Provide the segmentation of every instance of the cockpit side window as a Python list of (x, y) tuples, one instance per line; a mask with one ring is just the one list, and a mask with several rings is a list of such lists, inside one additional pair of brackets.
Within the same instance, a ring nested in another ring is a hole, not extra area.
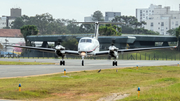
[(81, 42), (85, 42), (85, 39), (81, 39), (80, 43)]
[(93, 41), (91, 39), (87, 39), (86, 42), (91, 43)]

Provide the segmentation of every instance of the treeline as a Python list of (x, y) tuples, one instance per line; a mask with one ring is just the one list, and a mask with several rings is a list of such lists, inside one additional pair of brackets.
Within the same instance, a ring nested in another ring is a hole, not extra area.
[(80, 26), (72, 22), (76, 22), (76, 20), (72, 19), (73, 20), (65, 19), (54, 19), (52, 15), (47, 13), (44, 14), (38, 15), (31, 17), (30, 17), (26, 15), (21, 16), (23, 17), (17, 18), (16, 18), (14, 22), (11, 23), (12, 27), (10, 28), (15, 29), (20, 29), (22, 26), (27, 25), (33, 25), (37, 26), (38, 29), (40, 34), (69, 34), (86, 33), (93, 33), (94, 31), (91, 25), (85, 25), (81, 24)]
[[(27, 25), (35, 25), (39, 31), (39, 33), (43, 35), (48, 34), (71, 34), (90, 33), (94, 33), (94, 24), (79, 24), (79, 25), (72, 22), (77, 22), (76, 20), (72, 19), (73, 20), (65, 19), (55, 19), (51, 14), (47, 13), (44, 14), (38, 15), (32, 17), (32, 16), (30, 17), (26, 15), (21, 16), (23, 17), (18, 18), (17, 17), (13, 23), (12, 21), (12, 29), (20, 29), (22, 26)], [(126, 34), (146, 34), (157, 35), (160, 33), (145, 29), (144, 29), (143, 25), (147, 24), (145, 23), (147, 22), (138, 22), (136, 17), (132, 16), (117, 16), (111, 21), (114, 22), (121, 22), (125, 24), (113, 25), (100, 25), (100, 30), (99, 28), (100, 35), (109, 35), (107, 36), (116, 35), (121, 35), (121, 33)], [(103, 17), (104, 18), (102, 13), (100, 12), (102, 11), (95, 11), (92, 16), (92, 21), (104, 21)]]
[(111, 21), (114, 22), (120, 22), (124, 24), (121, 24), (122, 32), (124, 34), (142, 34), (155, 35), (159, 35), (159, 32), (155, 32), (150, 30), (144, 29), (143, 25), (146, 25), (146, 22), (143, 21), (139, 22), (138, 21), (136, 17), (132, 16), (117, 16)]

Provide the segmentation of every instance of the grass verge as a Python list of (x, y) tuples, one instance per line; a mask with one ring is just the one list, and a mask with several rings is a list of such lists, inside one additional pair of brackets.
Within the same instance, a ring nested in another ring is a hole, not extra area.
[(0, 61), (0, 65), (42, 65), (55, 64), (53, 63), (48, 63), (34, 62), (23, 62), (9, 61)]
[[(62, 78), (63, 74), (50, 75), (35, 77), (14, 78), (10, 79), (0, 79), (0, 99), (6, 99), (27, 100), (58, 100), (68, 101), (74, 100), (72, 101), (87, 100), (93, 100), (93, 101), (97, 100), (101, 97), (105, 97), (112, 93), (127, 93), (131, 95), (123, 100), (132, 101), (144, 101), (148, 100), (169, 101), (167, 100), (177, 101), (180, 97), (180, 76), (179, 71), (180, 73), (180, 67), (174, 66), (157, 66), (155, 67), (139, 67), (138, 71), (136, 68), (137, 67), (131, 68), (118, 69), (118, 72), (116, 72), (116, 69), (109, 69), (103, 70), (99, 73), (97, 73), (97, 70), (93, 71), (86, 71), (66, 73), (70, 78)], [(139, 86), (141, 89), (141, 93), (139, 99), (137, 96), (137, 89)], [(22, 91), (20, 93), (18, 90), (18, 84), (21, 83), (22, 87)]]

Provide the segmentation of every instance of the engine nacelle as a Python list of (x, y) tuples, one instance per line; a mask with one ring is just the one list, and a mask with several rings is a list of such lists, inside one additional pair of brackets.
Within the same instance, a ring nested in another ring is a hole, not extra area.
[(112, 58), (113, 57), (117, 59), (118, 57), (118, 48), (117, 48), (114, 46), (110, 46), (109, 49), (109, 54)]
[(62, 45), (58, 45), (54, 48), (57, 50), (65, 50), (65, 47), (61, 46)]
[(54, 48), (56, 49), (55, 52), (58, 56), (64, 56), (65, 55), (63, 50), (65, 50), (65, 47), (61, 46), (62, 45), (58, 45)]

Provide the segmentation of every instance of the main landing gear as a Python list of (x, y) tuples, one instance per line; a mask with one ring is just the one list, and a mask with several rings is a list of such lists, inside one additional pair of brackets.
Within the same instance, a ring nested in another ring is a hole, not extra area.
[(61, 62), (60, 60), (60, 65), (65, 65), (65, 61), (63, 59)]
[(117, 66), (117, 61), (113, 61), (112, 65), (115, 66)]
[(65, 65), (64, 56), (62, 56), (62, 61), (60, 61), (60, 65)]

